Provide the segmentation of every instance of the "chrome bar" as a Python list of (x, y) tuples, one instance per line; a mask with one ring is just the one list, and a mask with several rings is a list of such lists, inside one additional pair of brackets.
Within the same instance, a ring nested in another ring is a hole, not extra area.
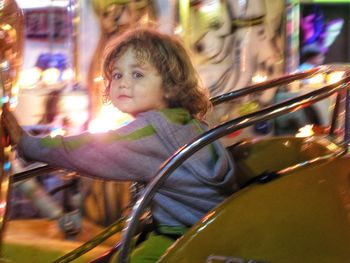
[(311, 77), (314, 75), (329, 72), (331, 66), (319, 66), (321, 67), (314, 68), (303, 72), (299, 72), (292, 74), (273, 79), (260, 83), (227, 93), (211, 98), (212, 105), (217, 105), (221, 103), (225, 102), (241, 97), (258, 92), (265, 91), (271, 88), (281, 85), (287, 84), (293, 82), (293, 81)]
[(20, 182), (31, 178), (34, 177), (42, 175), (59, 170), (62, 170), (62, 168), (53, 167), (47, 164), (39, 167), (37, 167), (13, 174), (11, 177), (11, 182), (14, 183)]
[(331, 123), (329, 132), (329, 136), (334, 137), (334, 136), (338, 121), (338, 116), (340, 112), (340, 105), (342, 98), (341, 99), (342, 95), (341, 93), (338, 93), (336, 97), (336, 100), (332, 115)]
[(344, 142), (345, 144), (349, 144), (350, 136), (350, 91), (348, 88), (346, 91), (345, 112), (344, 117)]

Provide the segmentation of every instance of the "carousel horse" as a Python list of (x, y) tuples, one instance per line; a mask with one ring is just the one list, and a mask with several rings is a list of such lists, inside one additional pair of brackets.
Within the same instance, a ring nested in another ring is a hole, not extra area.
[[(275, 1), (275, 8), (267, 8), (268, 1), (254, 0), (239, 1), (234, 0), (220, 1), (216, 13), (203, 15), (206, 1), (191, 1), (190, 23), (192, 30), (190, 36), (190, 46), (193, 51), (196, 65), (205, 85), (209, 90), (211, 96), (217, 96), (221, 94), (239, 89), (271, 77), (276, 77), (282, 73), (282, 58), (283, 50), (280, 45), (282, 22), (282, 6)], [(273, 91), (262, 94), (254, 94), (249, 98), (216, 107), (208, 120), (213, 126), (232, 117), (247, 113), (252, 109), (256, 109), (261, 105), (269, 104), (273, 97)], [(267, 13), (273, 11), (273, 15)], [(274, 16), (274, 21), (270, 18)]]
[[(242, 88), (252, 83), (253, 76), (258, 73), (263, 74), (270, 77), (275, 76), (281, 71), (275, 63), (281, 59), (282, 52), (276, 43), (277, 27), (273, 32), (269, 32), (267, 22), (267, 13), (265, 1), (248, 0), (244, 1), (237, 1), (230, 0), (226, 1), (220, 1), (220, 12), (215, 16), (209, 18), (207, 22), (200, 25), (194, 21), (200, 21), (200, 9), (201, 1), (193, 1), (191, 8), (191, 20), (195, 26), (193, 32), (191, 32), (191, 47), (194, 53), (200, 73), (202, 73), (204, 81), (212, 96), (216, 96), (237, 89)], [(276, 26), (281, 26), (278, 22)]]

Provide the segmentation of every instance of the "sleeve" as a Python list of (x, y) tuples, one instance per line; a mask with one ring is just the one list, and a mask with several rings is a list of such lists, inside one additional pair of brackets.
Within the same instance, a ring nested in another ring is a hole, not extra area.
[(117, 180), (122, 181), (134, 181), (147, 182), (164, 160), (159, 153), (162, 152), (162, 145), (152, 125), (143, 119), (135, 119), (133, 122), (117, 130), (106, 133), (96, 134), (84, 133), (79, 135), (66, 137), (58, 136), (53, 138), (49, 137), (40, 138), (27, 135), (22, 136), (21, 140), (18, 146), (19, 153), (26, 160), (43, 162), (55, 166), (61, 167), (103, 179)]

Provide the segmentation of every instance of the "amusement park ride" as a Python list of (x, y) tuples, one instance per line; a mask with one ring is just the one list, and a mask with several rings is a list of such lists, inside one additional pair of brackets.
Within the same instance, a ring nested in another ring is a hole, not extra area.
[[(12, 262), (106, 262), (118, 251), (119, 262), (129, 262), (132, 244), (142, 217), (158, 189), (171, 173), (193, 154), (215, 140), (229, 141), (227, 149), (236, 163), (240, 189), (198, 222), (163, 255), (159, 262), (347, 262), (350, 257), (350, 235), (349, 214), (350, 186), (349, 182), (350, 162), (348, 151), (350, 140), (350, 65), (323, 65), (302, 72), (288, 71), (281, 61), (291, 67), (294, 58), (282, 58), (283, 50), (287, 50), (289, 55), (296, 51), (291, 47), (293, 39), (282, 41), (277, 27), (266, 24), (282, 20), (278, 16), (265, 14), (271, 1), (256, 5), (257, 1), (172, 1), (171, 7), (178, 10), (179, 19), (171, 30), (179, 35), (182, 29), (184, 42), (194, 49), (194, 58), (207, 86), (212, 94), (212, 101), (217, 110), (211, 120), (214, 128), (193, 139), (166, 160), (155, 174), (154, 179), (137, 198), (128, 217), (121, 215), (95, 237), (85, 243), (75, 242), (77, 248), (66, 254), (67, 250), (60, 247), (35, 246), (35, 240), (10, 240), (6, 238), (8, 231), (16, 231), (15, 220), (11, 220), (8, 213), (11, 203), (11, 188), (17, 184), (59, 170), (44, 164), (32, 165), (19, 172), (14, 172), (14, 152), (4, 130), (0, 129), (1, 140), (0, 225), (1, 257)], [(160, 1), (92, 1), (95, 14), (99, 16), (102, 30), (87, 76), (87, 94), (98, 98), (101, 84), (98, 62), (102, 49), (109, 37), (141, 21), (144, 25), (155, 26), (152, 19), (158, 15), (161, 19)], [(1, 106), (15, 108), (18, 96), (19, 76), (23, 62), (23, 15), (15, 1), (0, 0), (0, 83), (2, 90)], [(316, 127), (308, 134), (277, 136), (270, 130), (264, 134), (261, 126), (314, 105), (319, 105), (324, 100), (332, 112), (324, 114), (322, 125)], [(322, 82), (291, 98), (273, 103), (267, 99), (278, 90), (293, 90), (318, 76), (322, 76)], [(89, 117), (95, 118), (102, 106), (90, 100)], [(120, 243), (116, 241), (107, 248), (105, 241), (111, 236), (121, 234)], [(71, 57), (75, 75), (79, 70), (77, 64), (78, 54)], [(102, 249), (92, 255), (86, 253), (102, 243)], [(209, 5), (215, 10), (206, 17), (202, 14)], [(254, 48), (252, 40), (261, 42), (261, 49)], [(297, 1), (287, 1), (287, 10), (294, 6)], [(284, 1), (276, 1), (275, 6), (284, 8)], [(250, 50), (254, 50), (251, 57), (246, 57)], [(151, 20), (143, 21), (145, 13)], [(222, 72), (220, 78), (213, 76)], [(71, 32), (77, 32), (74, 26)], [(75, 83), (79, 77), (73, 77)]]

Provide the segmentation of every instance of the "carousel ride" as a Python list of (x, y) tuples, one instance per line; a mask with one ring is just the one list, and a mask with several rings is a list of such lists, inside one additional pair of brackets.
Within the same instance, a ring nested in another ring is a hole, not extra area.
[[(119, 220), (91, 240), (67, 254), (57, 259), (52, 259), (53, 262), (70, 262), (77, 259), (115, 233), (122, 233), (121, 241), (91, 262), (107, 262), (115, 252), (119, 251), (119, 262), (129, 262), (132, 240), (137, 236), (141, 217), (158, 189), (177, 167), (206, 145), (240, 129), (302, 109), (331, 96), (336, 96), (331, 122), (321, 129), (315, 129), (312, 134), (292, 136), (247, 139), (227, 148), (237, 165), (237, 175), (241, 186), (239, 190), (217, 207), (206, 215), (172, 246), (159, 262), (214, 262), (218, 261), (245, 262), (337, 262), (345, 261), (350, 256), (348, 248), (350, 237), (348, 214), (348, 200), (350, 189), (348, 177), (350, 171), (348, 150), (350, 139), (349, 129), (350, 113), (350, 66), (329, 65), (302, 72), (288, 75), (213, 98), (213, 104), (224, 103), (253, 93), (281, 87), (321, 74), (343, 73), (342, 78), (338, 81), (298, 97), (281, 102), (263, 109), (228, 121), (204, 133), (182, 147), (161, 166), (151, 182), (136, 202), (129, 217)], [(13, 181), (19, 181), (40, 174), (40, 170), (53, 169), (46, 166), (35, 170), (13, 175)]]
[[(122, 217), (105, 229), (81, 221), (82, 229), (81, 236), (73, 241), (64, 239), (64, 235), (57, 226), (55, 221), (23, 221), (21, 226), (16, 220), (6, 220), (10, 190), (14, 185), (57, 170), (58, 168), (40, 164), (34, 169), (29, 167), (24, 171), (13, 174), (11, 161), (15, 158), (4, 132), (2, 143), (4, 149), (2, 157), (3, 169), (1, 179), (1, 221), (2, 257), (13, 262), (105, 262), (118, 250), (120, 262), (129, 262), (130, 244), (136, 232), (138, 219), (143, 213), (157, 189), (172, 172), (196, 151), (215, 140), (231, 136), (242, 130), (308, 107), (312, 104), (330, 98), (334, 103), (329, 125), (323, 122), (322, 127), (314, 127), (314, 134), (303, 137), (290, 136), (240, 140), (227, 148), (237, 163), (238, 173), (242, 189), (212, 211), (179, 240), (163, 258), (162, 262), (219, 262), (230, 260), (240, 262), (251, 260), (266, 262), (302, 262), (326, 262), (345, 261), (349, 257), (348, 246), (350, 239), (347, 217), (349, 187), (347, 182), (348, 164), (349, 123), (348, 86), (350, 70), (348, 66), (333, 65), (319, 67), (305, 72), (290, 74), (254, 85), (243, 84), (242, 89), (228, 92), (213, 98), (213, 103), (217, 105), (227, 104), (226, 108), (241, 101), (245, 97), (288, 87), (315, 76), (322, 76), (326, 79), (334, 73), (341, 74), (340, 80), (320, 86), (311, 92), (259, 109), (255, 108), (247, 114), (241, 116), (222, 119), (219, 125), (183, 147), (164, 164), (139, 200), (134, 200), (136, 204), (129, 218)], [(9, 26), (2, 26), (7, 45), (2, 45), (1, 80), (3, 91), (2, 106), (11, 106), (15, 96), (17, 78), (15, 73), (19, 71), (21, 64), (21, 12), (13, 1), (4, 1), (4, 9), (12, 12), (2, 12), (1, 22), (5, 17)], [(110, 13), (100, 15), (113, 20), (116, 11), (129, 10), (130, 6), (120, 9), (119, 4), (110, 6), (106, 1), (106, 5), (110, 7)], [(32, 226), (38, 230), (26, 236), (21, 234), (29, 229), (23, 225)], [(54, 242), (44, 239), (32, 241), (39, 236), (55, 236)], [(144, 5), (138, 6), (140, 11), (153, 10), (144, 8), (152, 1), (141, 1)], [(247, 26), (261, 26), (261, 22), (250, 24), (245, 20)], [(93, 74), (92, 81), (99, 75), (91, 68)], [(123, 228), (122, 243), (118, 242)], [(320, 248), (328, 253), (316, 253)], [(293, 256), (289, 255), (292, 250), (296, 252)], [(113, 240), (106, 240), (114, 234)], [(336, 176), (333, 170), (340, 171)], [(69, 175), (70, 170), (62, 172)], [(94, 87), (90, 92), (97, 92)], [(212, 240), (219, 241), (213, 245)], [(112, 189), (120, 186), (115, 184)], [(248, 29), (243, 26), (240, 30)]]

